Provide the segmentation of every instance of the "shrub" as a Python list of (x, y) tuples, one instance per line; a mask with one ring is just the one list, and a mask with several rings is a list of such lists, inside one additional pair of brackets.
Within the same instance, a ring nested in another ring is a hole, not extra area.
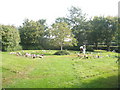
[(71, 54), (67, 51), (57, 51), (59, 52), (55, 52), (54, 55), (69, 55)]
[(86, 49), (86, 51), (94, 52), (94, 50), (91, 46), (87, 46)]
[(13, 50), (13, 51), (22, 50), (22, 46), (18, 45), (19, 46), (15, 46)]
[(26, 50), (40, 50), (45, 49), (43, 47), (39, 45), (40, 46), (36, 45), (22, 45), (23, 49)]
[(64, 48), (68, 50), (72, 50), (79, 51), (79, 48), (81, 47), (77, 46), (64, 46)]
[(118, 46), (111, 46), (110, 49), (110, 51), (114, 51), (112, 50), (118, 51), (118, 49), (119, 51)]

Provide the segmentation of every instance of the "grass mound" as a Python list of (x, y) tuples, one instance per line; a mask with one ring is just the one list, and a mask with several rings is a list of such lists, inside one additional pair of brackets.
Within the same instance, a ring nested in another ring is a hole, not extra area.
[(54, 55), (69, 55), (71, 54), (67, 51), (57, 51), (59, 52), (55, 52)]

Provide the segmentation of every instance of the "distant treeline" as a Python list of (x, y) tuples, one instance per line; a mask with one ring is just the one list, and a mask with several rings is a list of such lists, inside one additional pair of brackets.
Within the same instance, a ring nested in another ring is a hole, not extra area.
[[(117, 52), (118, 50), (118, 49), (120, 37), (119, 32), (120, 34), (120, 22), (118, 18), (119, 17), (107, 16), (108, 17), (100, 16), (96, 16), (90, 19), (88, 19), (86, 18), (86, 14), (82, 13), (82, 11), (80, 8), (72, 7), (69, 10), (69, 14), (65, 17), (58, 17), (55, 21), (51, 26), (48, 26), (45, 19), (41, 19), (37, 21), (29, 20), (30, 19), (25, 19), (23, 25), (16, 28), (15, 26), (9, 25), (0, 25), (1, 42), (0, 42), (2, 45), (1, 50), (4, 51), (11, 51), (25, 49), (29, 50), (30, 49), (34, 50), (35, 49), (70, 49), (79, 50), (79, 46), (85, 44), (90, 47), (96, 49), (100, 49), (99, 45), (104, 45), (100, 47), (103, 48), (106, 50), (111, 50), (111, 46), (113, 46), (117, 47)], [(113, 50), (115, 49), (116, 51), (116, 48), (112, 48)]]

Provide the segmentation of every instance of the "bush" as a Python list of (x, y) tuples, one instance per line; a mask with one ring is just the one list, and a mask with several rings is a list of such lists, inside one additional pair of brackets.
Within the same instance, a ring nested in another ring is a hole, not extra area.
[(19, 46), (15, 46), (13, 50), (13, 51), (22, 50), (22, 46), (18, 45)]
[(94, 52), (94, 50), (91, 46), (87, 46), (86, 49), (86, 51)]
[(71, 54), (67, 51), (59, 51), (55, 53), (53, 54), (55, 55), (69, 55)]
[(81, 47), (77, 46), (64, 46), (64, 48), (68, 50), (72, 50), (79, 51), (79, 48)]
[(13, 51), (22, 50), (22, 47), (19, 45), (17, 46), (11, 47), (13, 46), (4, 47), (4, 50), (2, 51)]
[(118, 49), (119, 51), (118, 46), (111, 46), (110, 49), (110, 51), (114, 51), (112, 50), (118, 51)]
[(36, 45), (22, 45), (23, 50), (40, 50), (45, 49), (43, 47), (39, 45), (40, 46)]

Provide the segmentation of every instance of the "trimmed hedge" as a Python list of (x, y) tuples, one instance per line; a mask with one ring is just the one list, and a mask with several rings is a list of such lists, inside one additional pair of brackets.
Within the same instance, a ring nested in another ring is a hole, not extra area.
[[(116, 50), (115, 51), (119, 53), (120, 53), (120, 47), (116, 46), (110, 46), (110, 51)], [(99, 44), (98, 49), (99, 50), (107, 50), (107, 46), (100, 46)], [(88, 45), (91, 47), (95, 50), (96, 48), (92, 45)]]
[(36, 45), (22, 45), (23, 50), (43, 50), (44, 48), (43, 47), (39, 45), (40, 46)]
[(71, 54), (67, 51), (62, 51), (64, 50), (56, 52), (55, 51), (54, 55), (69, 55)]
[(87, 46), (86, 49), (86, 51), (94, 52), (94, 51), (93, 47), (89, 46)]

